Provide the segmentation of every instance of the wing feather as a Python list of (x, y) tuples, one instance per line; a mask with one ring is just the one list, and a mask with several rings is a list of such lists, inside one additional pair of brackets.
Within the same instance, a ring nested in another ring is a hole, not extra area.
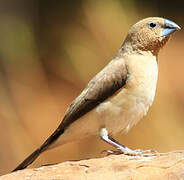
[(68, 109), (64, 118), (61, 124), (61, 128), (66, 128), (73, 122), (91, 110), (106, 99), (111, 96), (118, 90), (123, 87), (126, 83), (127, 75), (127, 69), (125, 63), (122, 59), (118, 59), (120, 60), (113, 60), (99, 73), (89, 82), (87, 86), (82, 92), (72, 103)]
[(124, 59), (113, 59), (109, 64), (90, 81), (86, 87), (81, 93), (71, 104), (67, 110), (66, 114), (61, 123), (51, 136), (46, 140), (40, 148), (41, 152), (45, 151), (49, 145), (53, 143), (65, 130), (68, 127), (76, 120), (94, 108), (99, 104), (111, 96), (117, 91), (121, 88), (125, 86), (127, 78), (128, 72)]
[(76, 120), (94, 108), (100, 103), (102, 102), (112, 95), (126, 84), (127, 76), (128, 72), (125, 63), (123, 59), (114, 59), (99, 73), (89, 82), (87, 86), (82, 92), (72, 103), (69, 107), (63, 120), (56, 130), (53, 133), (43, 144), (30, 155), (15, 169), (13, 171), (19, 170), (25, 168), (30, 164), (44, 151), (63, 133), (64, 133), (65, 129), (68, 127)]

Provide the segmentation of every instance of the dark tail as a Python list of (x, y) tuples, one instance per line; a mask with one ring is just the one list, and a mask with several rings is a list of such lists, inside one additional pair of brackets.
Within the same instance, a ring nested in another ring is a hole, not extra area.
[(60, 124), (58, 128), (55, 131), (41, 146), (30, 155), (19, 165), (15, 168), (12, 172), (23, 169), (27, 167), (29, 165), (43, 152), (48, 149), (48, 148), (60, 135), (64, 133), (64, 129), (63, 124)]
[(20, 164), (15, 168), (12, 172), (23, 169), (25, 168), (33, 162), (43, 151), (42, 152), (40, 148), (36, 150), (30, 155)]

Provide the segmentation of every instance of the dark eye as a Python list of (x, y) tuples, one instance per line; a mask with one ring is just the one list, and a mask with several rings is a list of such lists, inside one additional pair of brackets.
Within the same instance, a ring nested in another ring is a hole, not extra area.
[(147, 25), (151, 28), (156, 28), (158, 26), (157, 23), (152, 22)]

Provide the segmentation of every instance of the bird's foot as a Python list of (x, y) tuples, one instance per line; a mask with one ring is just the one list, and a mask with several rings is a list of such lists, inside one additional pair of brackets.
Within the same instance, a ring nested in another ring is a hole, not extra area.
[(123, 146), (121, 149), (121, 147), (117, 149), (119, 150), (105, 150), (101, 152), (103, 153), (107, 153), (107, 155), (112, 155), (110, 154), (116, 155), (125, 154), (123, 155), (132, 156), (141, 156), (146, 157), (155, 156), (158, 152), (155, 150), (144, 150), (140, 149), (132, 150), (128, 148)]
[(107, 157), (109, 155), (118, 155), (122, 154), (122, 152), (117, 150), (104, 150), (100, 153), (106, 153)]
[(112, 150), (108, 150), (102, 151), (107, 153), (107, 155), (112, 154), (124, 154), (130, 156), (142, 156), (146, 157), (151, 156), (155, 156), (157, 153), (157, 151), (153, 150), (143, 150), (139, 149), (135, 150), (130, 149), (124, 145), (121, 144), (117, 141), (108, 135), (108, 131), (104, 128), (103, 127), (100, 131), (100, 135), (101, 139), (111, 145), (117, 149), (116, 151)]
[(148, 150), (137, 149), (135, 150), (128, 149), (124, 154), (130, 156), (145, 156), (143, 157), (155, 156), (158, 152), (155, 150), (148, 149)]

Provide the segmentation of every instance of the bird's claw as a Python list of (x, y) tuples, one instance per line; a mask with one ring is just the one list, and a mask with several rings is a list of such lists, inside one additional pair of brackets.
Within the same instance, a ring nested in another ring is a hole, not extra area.
[(155, 156), (158, 152), (155, 150), (149, 149), (149, 150), (135, 149), (137, 150), (132, 150), (129, 152), (128, 150), (126, 154), (125, 152), (126, 155), (133, 156), (142, 156), (146, 157), (151, 156)]
[(123, 153), (121, 151), (109, 150), (104, 150), (100, 153), (106, 153), (107, 156), (110, 155), (114, 154), (112, 155), (118, 155)]
[(133, 150), (129, 149), (126, 151), (123, 150), (123, 151), (120, 149), (117, 150), (104, 150), (100, 153), (107, 153), (107, 157), (109, 155), (113, 155), (111, 154), (116, 155), (123, 154), (129, 156), (143, 156), (145, 157), (154, 156), (159, 152), (155, 150), (145, 150), (139, 149)]

